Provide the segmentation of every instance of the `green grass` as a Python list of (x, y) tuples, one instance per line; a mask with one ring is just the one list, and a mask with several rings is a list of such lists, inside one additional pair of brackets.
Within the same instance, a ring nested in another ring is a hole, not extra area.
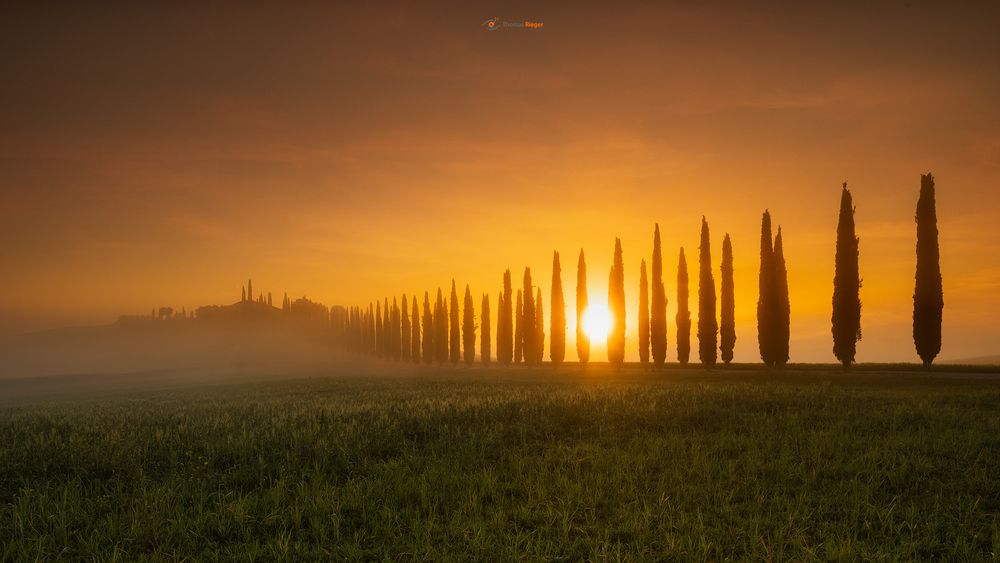
[(127, 394), (83, 401), (46, 402), (0, 409), (0, 560), (135, 559), (613, 560), (703, 559), (829, 560), (996, 559), (1000, 540), (1000, 381), (992, 378), (790, 370), (775, 374), (748, 370), (708, 373), (680, 369), (652, 375), (629, 369), (617, 374), (596, 367), (584, 376), (575, 368), (500, 371), (426, 368), (382, 376), (303, 379)]

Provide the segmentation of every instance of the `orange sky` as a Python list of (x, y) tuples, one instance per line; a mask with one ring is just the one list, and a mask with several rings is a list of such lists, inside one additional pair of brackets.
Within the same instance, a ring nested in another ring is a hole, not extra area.
[[(650, 254), (653, 222), (663, 229), (670, 320), (675, 313), (677, 249), (687, 249), (694, 298), (700, 217), (709, 217), (717, 282), (723, 233), (733, 237), (737, 280), (737, 360), (757, 360), (754, 314), (760, 213), (767, 207), (784, 230), (792, 309), (791, 361), (833, 361), (829, 322), (839, 185), (848, 180), (856, 201), (864, 285), (860, 361), (916, 360), (910, 335), (915, 237), (913, 218), (921, 173), (935, 173), (946, 307), (942, 359), (998, 353), (1000, 299), (1000, 41), (997, 3), (966, 5), (914, 1), (843, 5), (807, 2), (753, 3), (463, 3), (448, 8), (412, 3), (335, 7), (315, 5), (132, 5), (24, 7), (0, 20), (0, 289), (0, 333), (102, 321), (164, 305), (191, 307), (235, 300), (247, 276), (260, 288), (332, 303), (357, 304), (392, 293), (434, 290), (454, 278), (495, 302), (503, 269), (531, 266), (548, 302), (551, 251), (562, 252), (567, 303), (572, 304), (577, 252), (587, 250), (592, 300), (604, 302), (614, 238), (622, 237), (629, 294), (629, 357), (633, 357), (639, 259)], [(479, 24), (490, 17), (544, 22), (544, 29), (487, 31)]]

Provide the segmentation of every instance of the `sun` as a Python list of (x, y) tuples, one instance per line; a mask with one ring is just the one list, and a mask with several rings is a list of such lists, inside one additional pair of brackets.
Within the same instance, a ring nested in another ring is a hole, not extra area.
[(583, 314), (583, 327), (590, 339), (599, 341), (606, 338), (612, 327), (612, 321), (610, 313), (606, 305), (598, 304), (591, 304)]

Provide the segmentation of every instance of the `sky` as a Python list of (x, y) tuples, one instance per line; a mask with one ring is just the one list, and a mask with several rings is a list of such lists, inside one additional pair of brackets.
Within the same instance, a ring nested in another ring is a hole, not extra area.
[[(591, 300), (604, 303), (615, 237), (622, 239), (626, 273), (628, 358), (634, 358), (639, 261), (650, 258), (654, 223), (662, 230), (669, 320), (676, 314), (676, 255), (684, 246), (692, 276), (692, 310), (697, 311), (696, 257), (702, 215), (710, 222), (716, 283), (723, 234), (732, 236), (736, 268), (737, 361), (758, 360), (755, 323), (760, 217), (766, 208), (783, 231), (791, 294), (791, 361), (833, 361), (830, 323), (835, 235), (841, 186), (846, 180), (854, 196), (863, 283), (861, 361), (916, 361), (911, 334), (916, 204), (922, 172), (935, 174), (945, 300), (942, 360), (996, 354), (1000, 327), (1000, 122), (1000, 5), (990, 2), (472, 2), (454, 3), (31, 3), (5, 8), (0, 35), (0, 334), (113, 321), (118, 315), (236, 301), (247, 277), (264, 291), (344, 305), (365, 305), (374, 299), (470, 284), (477, 306), (485, 291), (495, 306), (503, 271), (531, 267), (548, 309), (552, 252), (560, 251), (571, 328), (577, 254), (586, 251)], [(540, 22), (541, 28), (483, 27), (494, 16), (498, 22)]]

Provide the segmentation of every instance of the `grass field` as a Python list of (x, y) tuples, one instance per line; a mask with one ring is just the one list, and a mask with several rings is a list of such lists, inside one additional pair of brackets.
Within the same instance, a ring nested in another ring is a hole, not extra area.
[(362, 375), (241, 383), (32, 402), (0, 409), (0, 559), (200, 560), (205, 559), (527, 560), (760, 559), (768, 560), (997, 559), (1000, 542), (1000, 379), (971, 372), (936, 375), (789, 369), (783, 372), (672, 370), (657, 374), (592, 367), (585, 375), (576, 368), (526, 370), (406, 368)]

